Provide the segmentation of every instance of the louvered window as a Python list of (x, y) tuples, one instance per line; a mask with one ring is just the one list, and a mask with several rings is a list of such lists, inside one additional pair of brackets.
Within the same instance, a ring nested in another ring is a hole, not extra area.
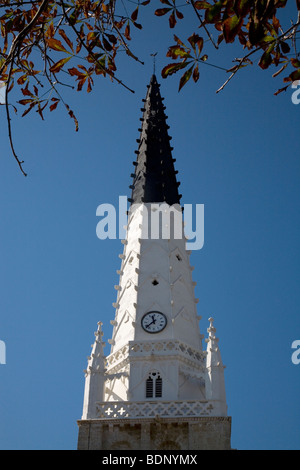
[(162, 397), (162, 380), (160, 376), (158, 376), (155, 382), (155, 397)]
[(146, 381), (146, 398), (161, 398), (162, 396), (162, 379), (158, 373), (156, 372), (152, 372), (148, 377)]
[(152, 398), (153, 396), (153, 380), (150, 376), (146, 381), (146, 398)]

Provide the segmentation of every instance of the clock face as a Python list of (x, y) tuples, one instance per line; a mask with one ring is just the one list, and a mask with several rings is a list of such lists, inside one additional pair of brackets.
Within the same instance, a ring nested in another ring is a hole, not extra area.
[(141, 321), (142, 328), (147, 332), (150, 333), (157, 333), (163, 330), (167, 324), (167, 320), (166, 316), (162, 313), (157, 311), (153, 311), (146, 313), (143, 317)]

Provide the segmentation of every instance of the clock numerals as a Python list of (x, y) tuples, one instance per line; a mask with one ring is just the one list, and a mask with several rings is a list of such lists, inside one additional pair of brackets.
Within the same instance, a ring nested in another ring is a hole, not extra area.
[(153, 312), (149, 312), (144, 315), (141, 322), (142, 326), (142, 327), (146, 332), (151, 333), (157, 333), (163, 330), (165, 327), (167, 323), (167, 319), (165, 315), (163, 313), (154, 311)]

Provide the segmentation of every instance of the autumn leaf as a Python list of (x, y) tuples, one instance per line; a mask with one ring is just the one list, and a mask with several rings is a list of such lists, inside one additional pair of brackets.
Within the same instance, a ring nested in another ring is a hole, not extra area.
[(252, 2), (249, 0), (236, 0), (234, 6), (234, 10), (237, 15), (241, 17), (244, 17), (250, 11), (251, 5)]
[(18, 78), (17, 82), (19, 85), (23, 85), (28, 78), (27, 74), (26, 74), (22, 75), (22, 76)]
[(291, 73), (288, 77), (284, 78), (283, 82), (288, 82), (292, 81), (292, 82), (296, 81), (300, 79), (300, 67), (299, 69)]
[(136, 20), (137, 20), (139, 8), (137, 5), (137, 7), (133, 12), (131, 15), (131, 18), (134, 23)]
[(59, 29), (59, 33), (60, 35), (65, 41), (73, 52), (74, 52), (73, 44), (71, 40), (68, 37), (63, 29)]
[(173, 10), (169, 18), (169, 24), (170, 28), (174, 28), (177, 23), (174, 11)]
[(200, 75), (199, 72), (199, 68), (197, 64), (193, 71), (193, 79), (195, 83), (198, 81)]
[(174, 39), (176, 43), (185, 47), (184, 43), (178, 38), (180, 37), (177, 37), (174, 33)]
[(78, 71), (78, 69), (74, 67), (70, 68), (69, 67), (68, 71), (71, 76), (77, 75), (78, 76), (82, 76), (80, 75), (84, 76), (84, 74), (82, 72)]
[[(190, 43), (195, 53), (195, 54), (199, 56), (203, 48), (204, 41), (202, 37), (201, 37), (197, 34), (193, 33), (193, 35), (188, 38), (188, 40)], [(198, 52), (196, 52), (196, 45), (198, 49)]]
[(108, 41), (105, 37), (102, 38), (103, 42), (103, 45), (105, 49), (105, 50), (109, 52), (113, 50), (113, 47)]
[(239, 17), (236, 15), (233, 16), (228, 18), (224, 21), (223, 26), (223, 32), (226, 43), (230, 43), (234, 42), (236, 36), (240, 30), (243, 24), (243, 17)]
[(262, 39), (264, 36), (264, 29), (263, 24), (257, 21), (254, 21), (253, 18), (250, 22), (249, 29), (249, 40), (252, 46), (253, 45), (258, 44)]
[(52, 98), (52, 102), (53, 101), (55, 102), (49, 107), (50, 111), (51, 112), (56, 109), (57, 106), (60, 100), (56, 98)]
[(187, 51), (182, 47), (176, 45), (174, 46), (170, 46), (167, 53), (167, 57), (172, 57), (170, 58), (176, 59), (179, 57), (183, 58), (187, 58), (191, 57), (188, 51)]
[(27, 99), (23, 99), (18, 101), (18, 103), (22, 105), (26, 105), (33, 102), (34, 101), (33, 98), (29, 98)]
[(131, 40), (130, 33), (130, 27), (129, 22), (128, 20), (125, 30), (124, 35), (127, 40)]
[(175, 73), (184, 68), (192, 62), (190, 60), (189, 62), (175, 63), (166, 65), (162, 70), (161, 74), (162, 76), (162, 78), (167, 78), (166, 77)]
[(205, 21), (208, 23), (212, 23), (216, 21), (216, 20), (220, 15), (223, 4), (223, 1), (218, 1), (218, 2), (206, 9), (205, 16)]
[(62, 68), (71, 58), (72, 57), (67, 57), (60, 60), (55, 64), (50, 67), (50, 72), (54, 73), (58, 73)]
[(193, 68), (193, 66), (192, 66), (184, 73), (180, 80), (179, 86), (179, 90), (178, 91), (182, 90), (181, 89), (187, 82), (190, 78), (192, 74)]
[(292, 66), (296, 68), (300, 68), (300, 60), (298, 59), (292, 58), (291, 61)]
[(261, 58), (258, 64), (263, 70), (267, 69), (271, 64), (272, 63), (272, 59), (271, 52), (267, 51), (265, 51), (261, 57)]
[(21, 88), (21, 91), (24, 96), (32, 96), (32, 97), (34, 96), (32, 92), (29, 91), (28, 86), (28, 81), (25, 87), (26, 88)]
[(28, 108), (23, 112), (22, 117), (23, 117), (29, 113), (37, 103), (37, 101), (33, 102), (32, 102)]
[(288, 54), (290, 51), (290, 47), (286, 42), (282, 41), (280, 41), (280, 46), (283, 53), (284, 54)]
[(53, 38), (51, 38), (46, 40), (48, 47), (49, 47), (54, 50), (62, 52), (69, 53), (62, 44), (60, 40)]
[(211, 6), (211, 4), (205, 1), (197, 1), (195, 2), (194, 3), (194, 7), (199, 10), (204, 9), (209, 9)]
[(54, 38), (53, 37), (55, 33), (53, 22), (54, 21), (51, 21), (48, 27), (45, 32), (45, 34), (44, 34), (46, 39), (50, 38)]
[(163, 16), (168, 13), (171, 9), (172, 8), (160, 8), (162, 9), (158, 9), (155, 11), (155, 15), (158, 16)]

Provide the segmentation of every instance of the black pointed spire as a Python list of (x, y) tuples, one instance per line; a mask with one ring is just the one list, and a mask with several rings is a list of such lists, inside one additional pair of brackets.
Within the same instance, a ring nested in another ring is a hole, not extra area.
[(176, 180), (176, 173), (174, 169), (174, 160), (172, 157), (172, 148), (169, 143), (171, 139), (168, 134), (168, 127), (164, 110), (163, 100), (160, 94), (159, 85), (154, 73), (151, 78), (146, 97), (144, 101), (142, 124), (140, 131), (140, 138), (136, 140), (139, 144), (137, 152), (137, 159), (134, 163), (135, 167), (135, 172), (133, 177), (132, 192), (130, 203), (155, 203), (165, 202), (171, 205), (176, 204), (180, 204), (181, 197), (178, 193), (178, 184)]

